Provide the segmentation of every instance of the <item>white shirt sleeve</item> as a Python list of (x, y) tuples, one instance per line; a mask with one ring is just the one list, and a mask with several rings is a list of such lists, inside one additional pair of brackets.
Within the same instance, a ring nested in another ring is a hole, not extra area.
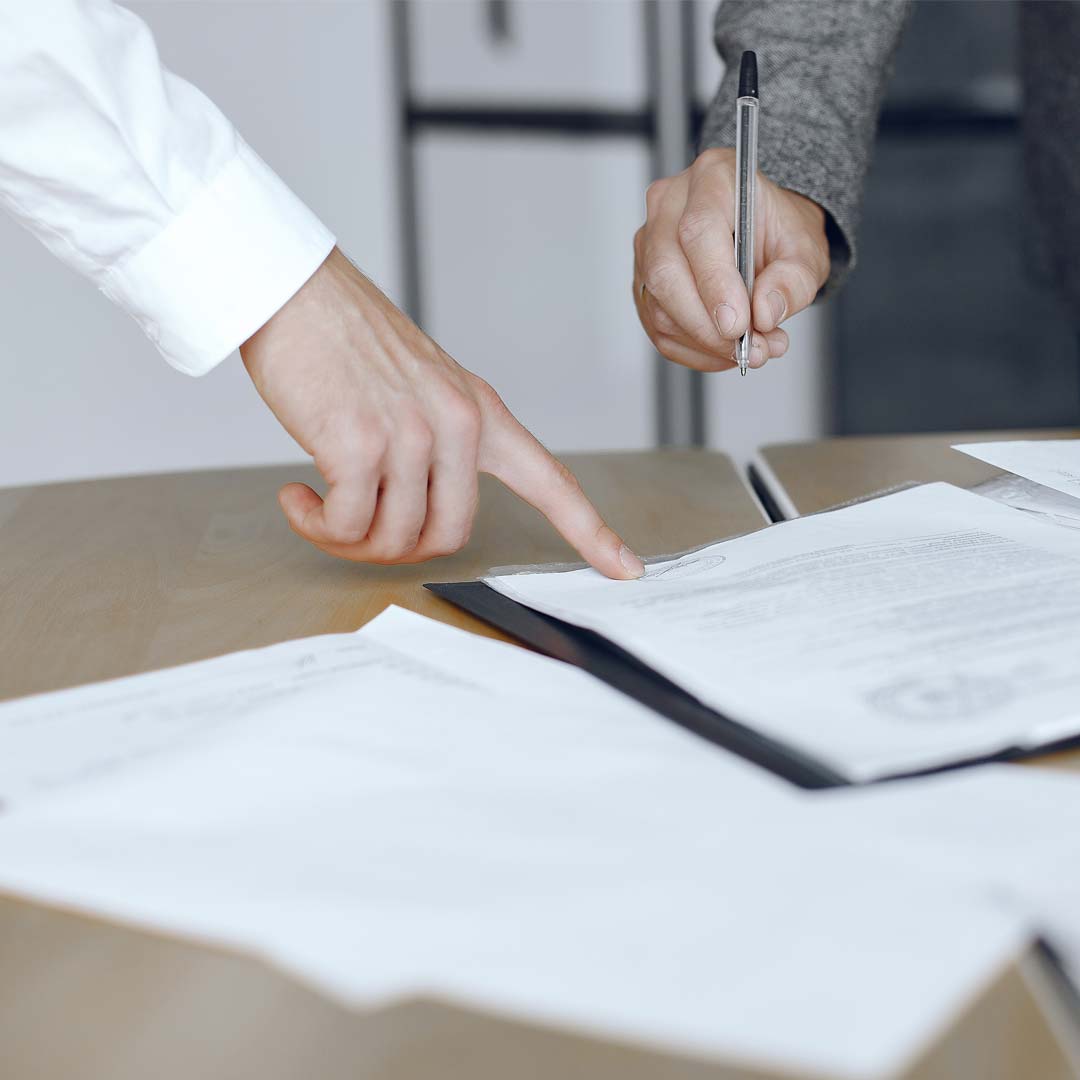
[(216, 107), (195, 88), (162, 67), (149, 28), (132, 13), (108, 0), (1, 0), (0, 5), (0, 202), (57, 256), (92, 279), (105, 294), (131, 314), (173, 366), (191, 375), (206, 373), (264, 324), (310, 277), (333, 248), (334, 237), (243, 140)]

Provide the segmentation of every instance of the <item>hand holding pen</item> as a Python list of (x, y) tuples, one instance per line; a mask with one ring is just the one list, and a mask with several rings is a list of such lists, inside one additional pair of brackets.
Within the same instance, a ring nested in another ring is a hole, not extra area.
[[(706, 372), (735, 368), (738, 340), (747, 335), (747, 366), (755, 369), (786, 351), (789, 339), (779, 324), (810, 304), (829, 274), (830, 262), (823, 209), (807, 197), (777, 185), (761, 172), (756, 172), (753, 229), (756, 272), (749, 293), (735, 258), (737, 147), (705, 149), (685, 172), (652, 183), (647, 194), (647, 221), (635, 236), (634, 300), (644, 329), (660, 353), (672, 361)], [(752, 337), (748, 334), (753, 296)]]

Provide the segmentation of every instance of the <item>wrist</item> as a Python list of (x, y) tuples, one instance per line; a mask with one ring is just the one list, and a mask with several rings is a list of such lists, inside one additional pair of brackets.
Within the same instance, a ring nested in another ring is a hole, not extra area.
[(257, 350), (258, 346), (267, 339), (289, 332), (290, 328), (304, 321), (305, 313), (318, 303), (318, 298), (326, 293), (332, 279), (342, 273), (342, 266), (352, 266), (338, 247), (334, 246), (326, 257), (299, 289), (260, 326), (239, 348), (242, 357), (247, 361), (248, 355)]

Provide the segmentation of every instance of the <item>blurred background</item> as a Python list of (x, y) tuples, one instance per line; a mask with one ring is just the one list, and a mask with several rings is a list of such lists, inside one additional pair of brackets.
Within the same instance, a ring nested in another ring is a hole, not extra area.
[[(1075, 424), (1078, 404), (1076, 338), (1055, 304), (1030, 281), (1023, 247), (1024, 193), (1019, 147), (1015, 4), (1004, 0), (920, 1), (904, 42), (885, 109), (865, 206), (860, 265), (844, 294), (791, 320), (790, 355), (747, 377), (693, 375), (657, 359), (637, 324), (630, 295), (632, 235), (644, 218), (644, 190), (651, 178), (676, 172), (689, 160), (700, 116), (722, 73), (712, 43), (713, 0), (134, 0), (127, 4), (151, 24), (165, 62), (211, 96), (257, 150), (335, 232), (343, 249), (462, 363), (490, 380), (523, 422), (555, 451), (618, 449), (701, 443), (746, 460), (758, 445), (827, 434)], [(4, 434), (0, 484), (300, 460), (303, 456), (262, 405), (236, 356), (199, 381), (168, 369), (134, 324), (5, 217), (0, 219), (0, 424)]]

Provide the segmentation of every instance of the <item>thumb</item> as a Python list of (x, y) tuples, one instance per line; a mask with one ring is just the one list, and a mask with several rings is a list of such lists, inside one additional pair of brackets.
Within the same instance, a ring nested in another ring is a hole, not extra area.
[(480, 470), (494, 476), (520, 497), (544, 514), (561, 535), (597, 570), (612, 579), (636, 579), (644, 575), (644, 564), (605, 522), (585, 494), (573, 473), (553, 456), (500, 403), (496, 411), (485, 416), (479, 459)]
[(782, 258), (770, 262), (760, 273), (754, 283), (753, 298), (753, 326), (761, 333), (772, 331), (788, 318), (807, 307), (813, 302), (823, 281), (818, 281), (818, 276), (810, 265), (799, 260)]

